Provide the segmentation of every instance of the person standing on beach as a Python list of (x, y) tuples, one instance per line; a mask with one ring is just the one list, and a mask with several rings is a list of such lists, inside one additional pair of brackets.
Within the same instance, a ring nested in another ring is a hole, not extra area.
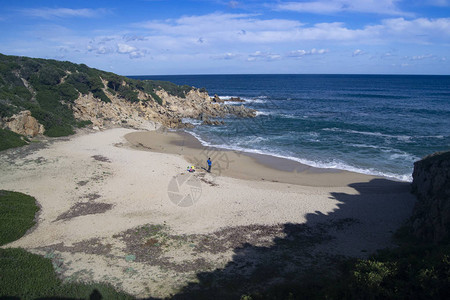
[(207, 162), (208, 166), (208, 170), (206, 170), (210, 173), (212, 163), (210, 158), (208, 158)]

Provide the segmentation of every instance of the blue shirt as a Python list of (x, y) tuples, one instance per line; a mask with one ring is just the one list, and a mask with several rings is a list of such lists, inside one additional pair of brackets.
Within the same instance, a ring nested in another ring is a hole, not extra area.
[(210, 167), (212, 163), (211, 160), (208, 159), (207, 162)]

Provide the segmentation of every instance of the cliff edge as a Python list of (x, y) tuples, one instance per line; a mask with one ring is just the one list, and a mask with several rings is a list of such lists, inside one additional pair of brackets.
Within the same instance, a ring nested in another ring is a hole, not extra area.
[(114, 127), (130, 127), (138, 129), (153, 129), (161, 125), (171, 128), (190, 127), (189, 123), (183, 123), (182, 118), (192, 118), (202, 120), (210, 118), (221, 118), (231, 115), (239, 117), (256, 117), (256, 111), (245, 107), (214, 103), (205, 89), (199, 89), (185, 85), (181, 86), (166, 81), (138, 80), (92, 68), (82, 64), (75, 64), (70, 62), (14, 56), (0, 55), (0, 131), (6, 130), (31, 137), (41, 134), (53, 137), (70, 135), (74, 133), (74, 129), (90, 125), (95, 129)]
[(423, 240), (430, 241), (437, 243), (450, 240), (450, 151), (445, 152), (439, 152), (428, 156), (421, 160), (414, 163), (412, 190), (418, 199), (411, 218), (411, 223), (414, 235)]

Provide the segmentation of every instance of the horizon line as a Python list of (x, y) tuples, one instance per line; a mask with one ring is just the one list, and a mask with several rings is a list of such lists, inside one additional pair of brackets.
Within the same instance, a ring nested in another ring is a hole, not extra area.
[(127, 77), (154, 76), (255, 76), (278, 75), (290, 75), (323, 76), (337, 75), (340, 76), (450, 76), (450, 74), (407, 74), (397, 73), (393, 74), (379, 73), (372, 73), (374, 74), (368, 73), (211, 73), (193, 74), (189, 74), (156, 74), (134, 75), (120, 75)]

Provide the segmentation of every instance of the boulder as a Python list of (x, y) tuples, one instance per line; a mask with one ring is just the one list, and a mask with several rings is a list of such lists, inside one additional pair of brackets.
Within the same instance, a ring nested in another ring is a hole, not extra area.
[(218, 103), (222, 103), (225, 101), (221, 99), (220, 98), (217, 94), (215, 94), (212, 100), (213, 102)]
[(413, 233), (420, 239), (437, 243), (442, 241), (449, 240), (450, 236), (450, 151), (432, 154), (421, 160), (414, 163), (412, 191), (417, 197), (418, 200), (414, 208), (410, 222), (413, 228)]
[(32, 137), (37, 136), (35, 135), (43, 134), (45, 130), (43, 125), (41, 124), (32, 116), (30, 111), (25, 110), (6, 119), (5, 125), (12, 131), (19, 134)]

